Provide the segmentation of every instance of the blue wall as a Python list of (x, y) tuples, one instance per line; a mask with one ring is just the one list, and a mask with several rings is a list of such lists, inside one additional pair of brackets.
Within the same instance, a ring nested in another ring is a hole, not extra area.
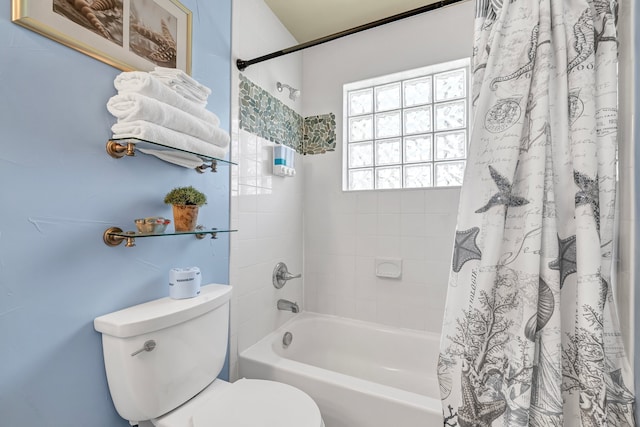
[[(114, 119), (106, 112), (105, 103), (115, 92), (112, 82), (120, 71), (10, 22), (10, 2), (5, 2), (0, 11), (0, 242), (0, 425), (9, 427), (128, 426), (113, 409), (104, 372), (100, 335), (94, 331), (92, 321), (96, 316), (166, 295), (168, 270), (176, 266), (198, 265), (203, 273), (203, 282), (228, 283), (229, 242), (227, 236), (199, 241), (187, 236), (139, 239), (135, 248), (107, 247), (102, 241), (102, 232), (111, 225), (133, 230), (133, 218), (155, 215), (171, 216), (170, 208), (162, 203), (165, 192), (178, 185), (193, 185), (207, 193), (209, 204), (201, 209), (200, 223), (221, 228), (229, 226), (229, 185), (227, 169), (201, 175), (144, 155), (116, 160), (106, 155), (105, 146)], [(193, 76), (214, 90), (208, 108), (220, 116), (224, 128), (229, 129), (230, 77), (231, 0), (181, 0), (194, 13)]]

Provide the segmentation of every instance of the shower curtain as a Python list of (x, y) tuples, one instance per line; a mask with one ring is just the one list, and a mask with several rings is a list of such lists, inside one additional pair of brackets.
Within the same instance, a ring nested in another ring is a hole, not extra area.
[(438, 365), (438, 373), (445, 426), (475, 427), (560, 426), (635, 426), (633, 383), (621, 338), (611, 281), (616, 181), (617, 67), (616, 1), (604, 0), (477, 0), (476, 11), (472, 101), (474, 115), (469, 155), (461, 196)]

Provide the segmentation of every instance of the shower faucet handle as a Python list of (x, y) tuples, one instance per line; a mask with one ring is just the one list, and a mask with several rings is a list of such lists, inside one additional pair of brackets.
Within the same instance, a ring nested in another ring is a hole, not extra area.
[(287, 272), (280, 276), (280, 277), (286, 281), (297, 278), (301, 278), (302, 274), (297, 274), (295, 275), (291, 273)]
[(286, 283), (289, 280), (302, 277), (302, 274), (295, 275), (290, 273), (285, 263), (279, 262), (275, 267), (273, 271), (272, 277), (272, 281), (275, 288), (279, 289), (283, 287)]

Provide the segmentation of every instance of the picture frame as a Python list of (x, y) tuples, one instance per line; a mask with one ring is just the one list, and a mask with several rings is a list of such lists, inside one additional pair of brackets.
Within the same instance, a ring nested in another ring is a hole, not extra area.
[(177, 0), (12, 0), (12, 22), (17, 24), (124, 71), (150, 71), (157, 66), (180, 69), (191, 75), (192, 35), (192, 12)]

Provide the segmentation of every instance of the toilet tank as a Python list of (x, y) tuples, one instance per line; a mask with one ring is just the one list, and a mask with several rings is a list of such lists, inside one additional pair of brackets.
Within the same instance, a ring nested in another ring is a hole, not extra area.
[[(122, 418), (131, 421), (140, 421), (155, 418), (176, 408), (197, 394), (215, 379), (222, 369), (227, 351), (229, 318), (229, 301), (232, 289), (226, 285), (211, 284), (202, 287), (200, 295), (194, 298), (177, 300), (166, 297), (98, 317), (94, 321), (94, 328), (102, 334), (104, 361), (109, 388), (116, 409)], [(147, 341), (155, 341), (154, 350), (132, 354), (144, 348)]]

